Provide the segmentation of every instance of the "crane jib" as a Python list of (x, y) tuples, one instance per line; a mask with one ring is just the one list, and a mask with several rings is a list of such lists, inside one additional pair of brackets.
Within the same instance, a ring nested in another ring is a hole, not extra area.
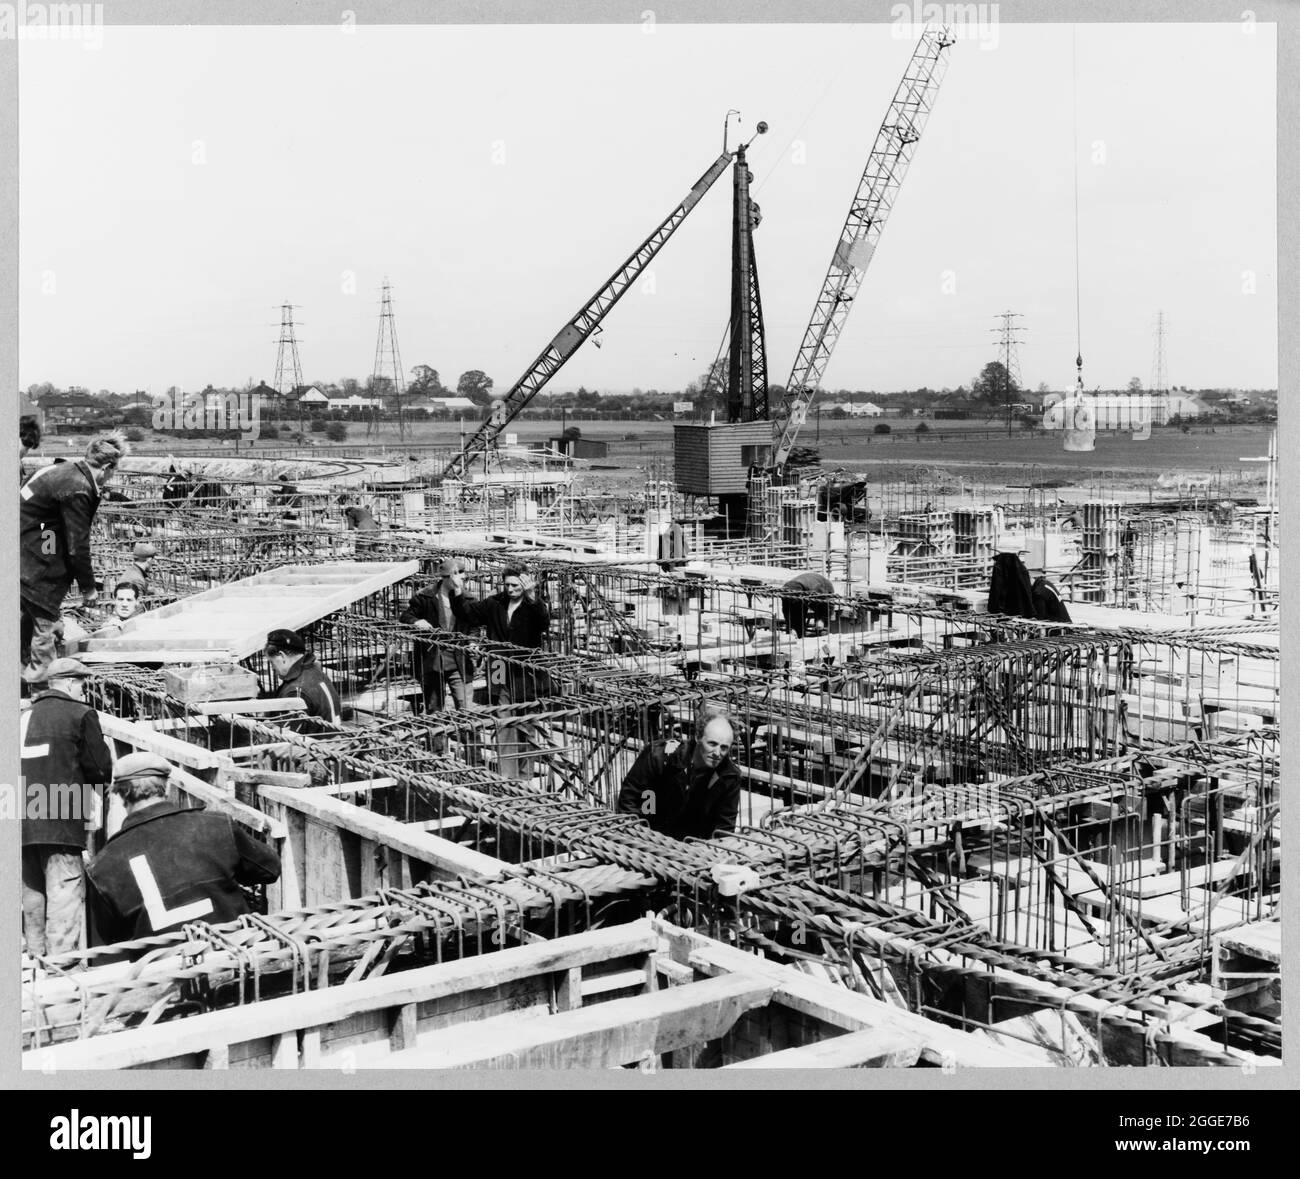
[(688, 194), (641, 244), (583, 307), (557, 334), (546, 349), (501, 400), (502, 411), (480, 427), (443, 471), (443, 478), (454, 478), (464, 473), (475, 458), (484, 454), (506, 426), (597, 328), (600, 322), (726, 168), (734, 156), (725, 150), (692, 187)]

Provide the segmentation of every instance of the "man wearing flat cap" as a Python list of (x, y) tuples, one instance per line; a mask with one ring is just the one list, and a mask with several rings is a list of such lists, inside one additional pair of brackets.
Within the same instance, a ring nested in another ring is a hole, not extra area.
[(342, 707), (338, 691), (320, 667), (314, 654), (308, 652), (305, 641), (298, 632), (286, 629), (277, 629), (269, 633), (265, 648), (265, 653), (280, 683), (273, 694), (275, 698), (301, 697), (306, 704), (306, 713), (332, 724), (341, 723)]
[(112, 791), (123, 800), (127, 811), (121, 827), (87, 869), (92, 944), (107, 945), (161, 933), (194, 921), (215, 924), (231, 921), (251, 910), (242, 887), (271, 883), (280, 876), (280, 861), (273, 849), (255, 840), (231, 817), (202, 808), (184, 809), (168, 801), (167, 792), (172, 766), (164, 757), (142, 751), (122, 758), (114, 767)]
[(406, 609), (400, 612), (399, 621), (410, 625), (423, 636), (428, 636), (431, 641), (417, 641), (415, 651), (415, 672), (421, 684), (425, 713), (438, 713), (444, 710), (446, 693), (450, 693), (454, 707), (459, 710), (466, 708), (472, 678), (469, 653), (438, 644), (440, 633), (468, 634), (474, 629), (469, 622), (456, 617), (452, 605), (452, 597), (461, 593), (463, 588), (463, 566), (457, 558), (445, 558), (435, 569), (436, 581), (417, 590)]
[(83, 851), (87, 849), (87, 828), (94, 816), (93, 794), (107, 785), (112, 774), (112, 758), (101, 731), (97, 712), (83, 701), (83, 684), (90, 671), (76, 659), (56, 658), (43, 669), (41, 679), (33, 684), (32, 706), (20, 716), (21, 763), (25, 805), (22, 827), (22, 890), (23, 926), (28, 952), (35, 956), (71, 952), (80, 948), (84, 923)]
[(118, 584), (125, 582), (134, 582), (140, 585), (142, 598), (149, 594), (149, 575), (153, 559), (158, 554), (158, 550), (154, 544), (146, 541), (139, 541), (134, 544), (132, 551), (132, 560), (117, 577)]

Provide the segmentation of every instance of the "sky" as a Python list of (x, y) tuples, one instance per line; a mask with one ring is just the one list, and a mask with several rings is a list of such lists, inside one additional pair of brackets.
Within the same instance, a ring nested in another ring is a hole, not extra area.
[[(317, 383), (370, 375), (374, 367), (381, 282), (390, 279), (403, 368), (431, 364), (448, 386), (466, 369), (483, 369), (502, 390), (520, 378), (553, 336), (669, 213), (720, 152), (725, 111), (739, 108), (746, 139), (760, 118), (771, 126), (748, 154), (763, 218), (756, 237), (771, 382), (784, 385), (875, 135), (921, 30), (878, 25), (668, 26), (104, 28), (101, 45), (29, 40), (20, 45), (20, 380), (121, 391), (232, 386), (274, 377), (281, 303), (295, 304), (304, 379)], [(936, 104), (822, 386), (876, 391), (967, 386), (997, 351), (998, 313), (1019, 312), (1021, 383), (1070, 388), (1079, 341), (1088, 388), (1153, 381), (1156, 313), (1164, 312), (1166, 383), (1199, 387), (1277, 387), (1275, 35), (1271, 26), (1214, 25), (1006, 25), (958, 39)], [(605, 321), (601, 349), (586, 344), (552, 381), (552, 388), (680, 390), (709, 366), (724, 336), (729, 298), (731, 179), (724, 174)], [(1078, 161), (1079, 316), (1076, 336), (1074, 162)]]

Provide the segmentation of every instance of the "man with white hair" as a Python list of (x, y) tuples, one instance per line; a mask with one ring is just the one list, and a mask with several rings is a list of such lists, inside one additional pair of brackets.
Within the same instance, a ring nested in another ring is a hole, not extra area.
[(172, 765), (159, 755), (141, 751), (122, 758), (114, 767), (112, 791), (126, 804), (126, 815), (121, 827), (87, 869), (92, 942), (100, 946), (147, 937), (196, 921), (214, 925), (233, 920), (251, 910), (242, 887), (271, 883), (280, 877), (280, 860), (274, 850), (252, 838), (231, 817), (201, 808), (183, 809), (168, 801), (167, 792)]
[(742, 777), (730, 756), (734, 741), (734, 728), (725, 710), (715, 705), (704, 705), (697, 716), (691, 740), (684, 742), (659, 740), (644, 748), (624, 779), (616, 806), (617, 813), (636, 815), (656, 831), (681, 841), (691, 836), (704, 839), (734, 831), (738, 815)]
[(20, 563), (21, 643), (25, 679), (32, 683), (43, 678), (45, 669), (56, 656), (63, 603), (75, 581), (81, 591), (83, 606), (94, 609), (98, 595), (92, 566), (90, 532), (103, 490), (130, 448), (122, 433), (115, 431), (92, 438), (83, 460), (54, 463), (35, 472), (20, 489)]
[(54, 659), (43, 669), (41, 681), (33, 686), (32, 706), (20, 717), (20, 747), (25, 806), (22, 828), (22, 902), (24, 934), (28, 952), (35, 956), (71, 952), (80, 948), (84, 913), (83, 852), (87, 847), (87, 826), (93, 817), (92, 793), (110, 781), (113, 761), (101, 731), (97, 712), (83, 701), (83, 684), (90, 670), (73, 658)]

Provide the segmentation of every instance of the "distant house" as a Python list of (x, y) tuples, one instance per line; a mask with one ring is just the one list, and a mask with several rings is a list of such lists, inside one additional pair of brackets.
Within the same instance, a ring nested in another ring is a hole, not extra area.
[(65, 400), (55, 404), (49, 404), (44, 407), (45, 428), (53, 433), (89, 425), (96, 419), (105, 406), (91, 398)]
[(304, 386), (296, 390), (297, 396), (296, 400), (301, 408), (315, 412), (322, 410), (330, 405), (330, 398), (316, 386)]
[(413, 408), (425, 408), (431, 412), (446, 412), (456, 414), (479, 414), (483, 408), (468, 398), (460, 396), (434, 397), (424, 398), (412, 403)]
[(1183, 420), (1200, 418), (1208, 415), (1209, 407), (1198, 395), (1181, 392), (1171, 392), (1164, 394), (1157, 394), (1157, 407), (1156, 418), (1157, 424), (1162, 424), (1175, 416)]
[(383, 410), (383, 399), (363, 397), (355, 394), (348, 396), (337, 396), (328, 398), (328, 407), (332, 410), (341, 410), (349, 412), (358, 411)]

